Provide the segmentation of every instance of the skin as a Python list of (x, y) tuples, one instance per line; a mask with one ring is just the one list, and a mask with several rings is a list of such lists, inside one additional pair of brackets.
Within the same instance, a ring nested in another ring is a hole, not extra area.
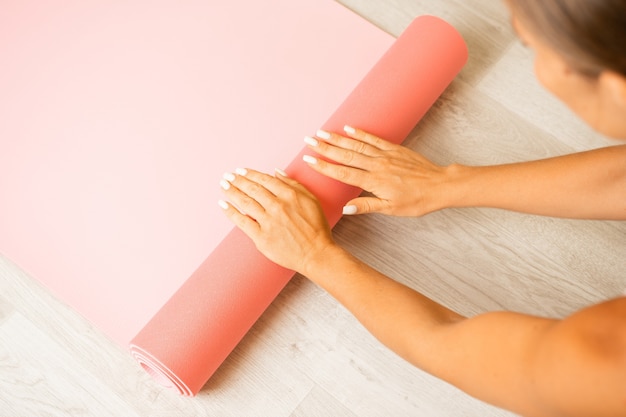
[[(482, 400), (527, 416), (626, 416), (626, 297), (618, 298), (587, 307), (563, 319), (550, 319), (509, 312), (492, 312), (466, 318), (367, 266), (336, 244), (316, 198), (299, 183), (279, 173), (270, 175), (249, 169), (230, 176), (222, 186), (229, 203), (220, 202), (227, 216), (253, 240), (259, 250), (274, 262), (298, 272), (320, 285), (351, 311), (374, 336), (409, 362)], [(314, 161), (311, 168), (323, 174), (370, 191), (373, 197), (360, 197), (348, 203), (348, 212), (417, 216), (448, 207), (486, 206), (559, 217), (626, 219), (626, 147), (622, 145), (540, 161), (488, 167), (438, 166), (418, 154), (357, 129), (347, 129), (344, 135), (319, 132), (315, 141), (308, 140), (313, 151), (336, 162)], [(535, 70), (540, 82), (597, 130), (612, 137), (626, 139), (626, 77), (605, 71), (595, 80), (574, 72), (560, 55), (513, 18), (513, 23), (523, 41), (536, 52)]]

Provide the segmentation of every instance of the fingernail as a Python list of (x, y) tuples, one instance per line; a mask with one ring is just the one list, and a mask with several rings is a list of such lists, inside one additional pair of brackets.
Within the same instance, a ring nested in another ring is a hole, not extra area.
[(235, 179), (235, 175), (231, 173), (224, 173), (223, 176), (224, 179), (230, 182), (234, 181)]
[(315, 157), (308, 155), (304, 155), (303, 158), (304, 162), (311, 164), (317, 164), (317, 160)]
[(315, 139), (311, 137), (307, 136), (304, 138), (304, 142), (309, 145), (315, 147), (319, 146), (319, 142)]
[(218, 204), (223, 210), (227, 210), (229, 208), (229, 204), (226, 201), (222, 200), (218, 200)]
[(318, 130), (316, 134), (316, 136), (322, 139), (327, 140), (331, 138), (331, 134), (330, 133), (323, 130)]
[(344, 127), (344, 131), (349, 134), (352, 135), (356, 133), (356, 130), (352, 127), (347, 125), (345, 126)]
[(357, 213), (357, 206), (353, 205), (348, 205), (343, 207), (343, 214), (346, 215), (353, 215)]
[(235, 171), (238, 175), (243, 176), (245, 176), (246, 175), (248, 171), (244, 168), (236, 168)]
[(288, 177), (287, 173), (284, 171), (278, 168), (275, 168), (275, 172), (276, 172), (280, 175), (284, 177)]
[(230, 187), (231, 186), (229, 182), (225, 180), (221, 180), (220, 182), (220, 186), (225, 190), (228, 190)]

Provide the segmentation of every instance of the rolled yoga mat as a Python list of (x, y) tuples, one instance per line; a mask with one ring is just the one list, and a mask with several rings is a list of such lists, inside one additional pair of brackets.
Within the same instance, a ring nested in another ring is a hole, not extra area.
[[(186, 395), (196, 395), (203, 386), (295, 273), (271, 262), (258, 252), (249, 238), (235, 228), (228, 235), (131, 342), (130, 350), (141, 366), (162, 384)], [(447, 23), (436, 17), (424, 16), (416, 18), (322, 127), (326, 131), (341, 133), (345, 124), (363, 129), (395, 143), (401, 143), (462, 68), (468, 57), (467, 48), (460, 34)], [(289, 176), (301, 182), (319, 198), (330, 224), (334, 225), (340, 218), (343, 205), (360, 193), (359, 189), (339, 183), (316, 173), (302, 161), (302, 155), (312, 152), (305, 147), (286, 170)]]
[[(228, 234), (232, 226), (215, 202), (221, 195), (221, 189), (210, 185), (226, 171), (242, 164), (266, 171), (286, 166), (302, 148), (301, 136), (318, 128), (395, 41), (391, 36), (333, 0), (273, 0), (241, 3), (199, 0), (22, 0), (4, 3), (0, 15), (0, 236), (0, 256), (7, 257), (111, 339), (124, 348)], [(344, 61), (352, 65), (311, 65)]]

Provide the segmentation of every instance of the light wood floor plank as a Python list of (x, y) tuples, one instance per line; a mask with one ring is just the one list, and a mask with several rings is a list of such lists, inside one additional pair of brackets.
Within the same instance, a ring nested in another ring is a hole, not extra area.
[(416, 16), (428, 14), (441, 17), (458, 29), (465, 39), (470, 51), (470, 59), (460, 75), (460, 79), (475, 85), (500, 58), (514, 41), (515, 36), (508, 22), (508, 12), (503, 3), (499, 1), (475, 1), (442, 0), (438, 1), (422, 0), (388, 0), (374, 1), (352, 0), (341, 0), (340, 2), (368, 19), (383, 29), (397, 37), (409, 24)]
[(99, 375), (92, 374), (82, 366), (83, 359), (71, 356), (65, 347), (57, 343), (22, 315), (16, 312), (0, 326), (0, 402), (0, 413), (16, 417), (47, 416), (86, 415), (95, 410), (101, 410), (101, 416), (138, 416), (129, 405), (108, 388)]
[(332, 416), (353, 417), (357, 417), (357, 415), (352, 413), (349, 409), (346, 408), (331, 395), (326, 391), (316, 386), (289, 417), (325, 417)]

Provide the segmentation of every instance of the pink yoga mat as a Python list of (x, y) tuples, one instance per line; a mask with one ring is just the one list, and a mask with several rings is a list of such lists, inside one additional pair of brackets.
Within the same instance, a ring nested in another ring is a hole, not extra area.
[[(269, 171), (287, 165), (302, 146), (302, 137), (315, 131), (347, 95), (348, 99), (324, 126), (335, 131), (348, 122), (399, 143), (459, 70), (466, 57), (465, 47), (454, 30), (435, 18), (422, 18), (398, 42), (351, 95), (350, 91), (391, 45), (391, 38), (333, 1), (277, 0), (247, 3), (243, 8), (236, 2), (117, 0), (3, 1), (0, 18), (0, 250), (120, 344), (125, 345), (133, 338), (134, 351), (144, 353), (143, 366), (161, 381), (189, 395), (197, 392), (293, 274), (264, 260), (241, 234), (234, 230), (215, 202), (222, 196), (217, 183), (222, 173), (242, 165)], [(339, 206), (357, 190), (330, 182), (303, 168), (298, 155), (287, 171), (318, 193), (333, 224), (340, 217)]]
[[(291, 271), (272, 263), (257, 251), (251, 241), (238, 229), (234, 229), (131, 342), (131, 352), (147, 371), (163, 384), (173, 388), (186, 395), (196, 394), (293, 275)], [(415, 20), (322, 127), (326, 130), (340, 133), (345, 124), (362, 128), (396, 143), (403, 140), (465, 64), (467, 57), (467, 49), (461, 37), (451, 26), (436, 17), (422, 17)], [(315, 173), (302, 160), (302, 155), (312, 152), (305, 148), (296, 157), (286, 170), (289, 175), (304, 184), (319, 197), (329, 221), (333, 225), (340, 219), (342, 205), (359, 194), (360, 190), (334, 181)]]
[(217, 184), (223, 173), (242, 165), (268, 170), (286, 166), (301, 148), (303, 136), (315, 131), (393, 42), (393, 38), (349, 10), (331, 0), (278, 0), (245, 2), (193, 0), (1, 0), (0, 11), (0, 252), (22, 267), (118, 343), (125, 347), (233, 228), (215, 202), (222, 195)]

